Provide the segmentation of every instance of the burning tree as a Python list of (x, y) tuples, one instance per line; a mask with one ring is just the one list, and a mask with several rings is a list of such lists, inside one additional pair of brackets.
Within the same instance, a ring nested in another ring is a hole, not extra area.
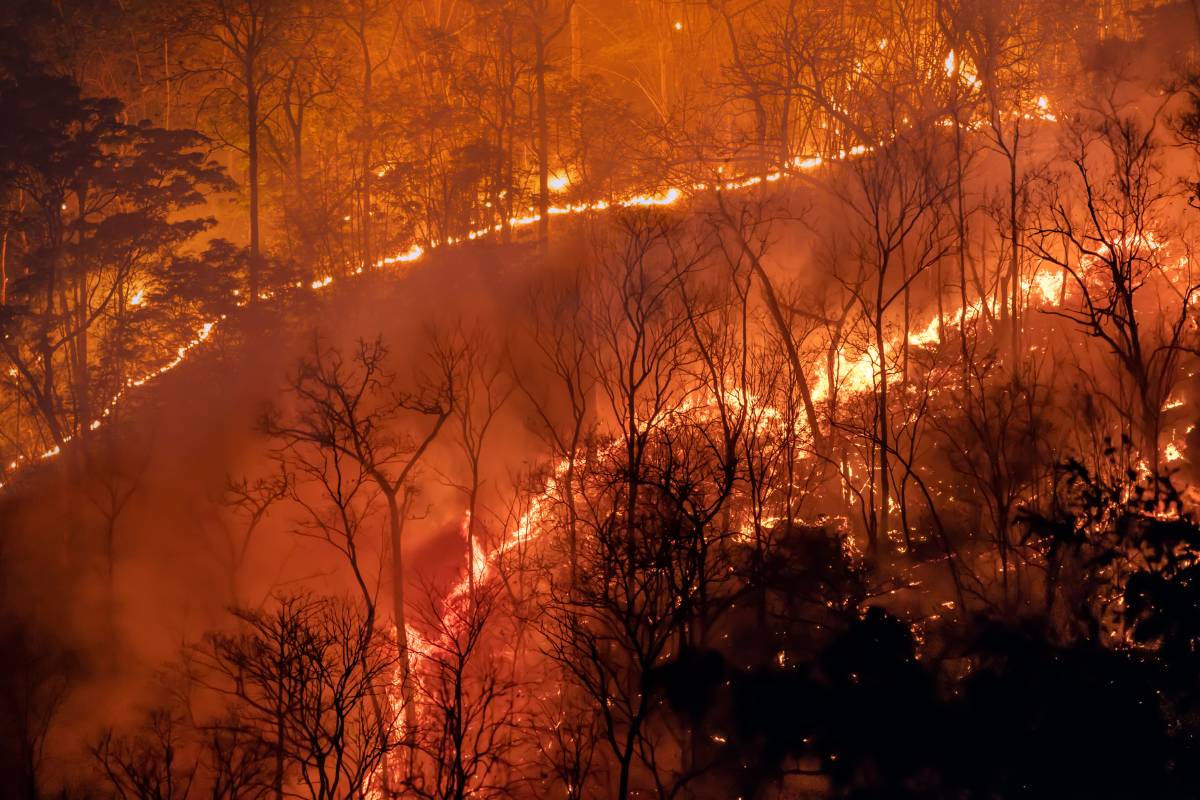
[[(1113, 383), (1095, 387), (1121, 420), (1120, 434), (1133, 440), (1154, 474), (1161, 468), (1162, 415), (1183, 376), (1182, 357), (1195, 349), (1193, 306), (1200, 286), (1191, 266), (1189, 241), (1176, 233), (1166, 221), (1180, 211), (1181, 199), (1162, 165), (1163, 154), (1157, 113), (1145, 124), (1108, 98), (1069, 127), (1065, 146), (1070, 165), (1068, 175), (1077, 191), (1065, 195), (1056, 187), (1032, 242), (1038, 256), (1062, 270), (1063, 303), (1047, 311), (1066, 320), (1104, 349)], [(1097, 376), (1090, 352), (1079, 357), (1086, 375)]]
[[(1194, 149), (1196, 114), (1149, 77), (1178, 8), (1117, 22), (1110, 4), (961, 0), (645, 3), (640, 0), (189, 0), (178, 8), (147, 0), (110, 5), (91, 24), (73, 9), (0, 11), (22, 29), (0, 37), (0, 102), (12, 118), (0, 136), (0, 400), (12, 471), (68, 452), (69, 468), (50, 494), (36, 472), (2, 496), (0, 601), (65, 638), (92, 629), (96, 575), (42, 553), (47, 516), (76, 538), (82, 497), (97, 498), (110, 595), (128, 575), (149, 575), (80, 663), (15, 625), (0, 692), (1, 755), (29, 797), (46, 794), (50, 772), (128, 797), (582, 797), (1127, 795), (1192, 796), (1196, 747), (1195, 489), (1169, 473), (1200, 445), (1195, 398)], [(189, 537), (185, 570), (172, 571), (151, 548), (211, 521), (218, 494), (239, 520), (210, 562)], [(137, 668), (187, 639), (183, 686), (158, 692)], [(94, 738), (85, 726), (97, 697), (152, 712)], [(286, 378), (266, 368), (290, 338), (313, 336)], [(229, 420), (266, 400), (256, 437)], [(89, 775), (73, 774), (72, 746), (93, 740)], [(157, 387), (150, 377), (176, 371), (203, 379)], [(228, 173), (245, 183), (247, 203), (230, 202)], [(234, 457), (247, 479), (222, 482)], [(427, 320), (441, 333), (405, 337)], [(287, 551), (259, 575), (249, 565)], [(211, 227), (230, 238), (196, 242)]]

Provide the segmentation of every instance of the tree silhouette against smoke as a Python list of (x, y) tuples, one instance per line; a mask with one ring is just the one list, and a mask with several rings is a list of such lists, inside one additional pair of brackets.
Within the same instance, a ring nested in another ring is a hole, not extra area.
[[(418, 375), (411, 390), (398, 385), (386, 365), (387, 350), (381, 341), (359, 341), (349, 359), (317, 338), (310, 357), (301, 360), (290, 386), (297, 406), (293, 417), (270, 409), (262, 422), (263, 430), (297, 456), (301, 467), (336, 492), (355, 491), (355, 487), (343, 485), (341, 474), (347, 464), (371, 482), (386, 503), (387, 545), (390, 554), (393, 624), (398, 645), (401, 692), (408, 730), (416, 730), (416, 704), (408, 639), (402, 535), (416, 497), (416, 469), (454, 410), (459, 351), (435, 342), (432, 376)], [(321, 524), (322, 532), (339, 537), (364, 597), (372, 595), (359, 565), (355, 544), (356, 523), (346, 516), (342, 530)], [(353, 511), (348, 504), (336, 503), (339, 511)], [(373, 621), (374, 602), (368, 604)]]

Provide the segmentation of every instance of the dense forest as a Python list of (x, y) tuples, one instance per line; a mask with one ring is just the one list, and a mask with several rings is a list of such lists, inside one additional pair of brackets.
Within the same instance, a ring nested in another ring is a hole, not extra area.
[(1200, 796), (1200, 267), (1200, 40), (1200, 2), (1103, 0), (9, 0), (0, 22), (0, 797), (145, 800), (564, 798), (1115, 798)]

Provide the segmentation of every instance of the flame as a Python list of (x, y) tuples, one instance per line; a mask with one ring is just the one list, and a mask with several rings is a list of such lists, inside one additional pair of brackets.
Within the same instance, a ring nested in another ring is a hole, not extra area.
[(960, 59), (952, 49), (948, 54), (944, 62), (944, 66), (946, 75), (951, 78), (960, 77), (970, 88), (978, 88), (981, 84), (973, 67), (964, 59)]
[[(790, 172), (808, 172), (820, 168), (828, 161), (859, 157), (875, 151), (873, 146), (858, 144), (829, 158), (819, 155), (795, 157), (782, 167), (765, 174), (721, 181), (714, 187), (701, 181), (686, 188), (691, 191), (704, 191), (711, 188), (727, 191), (735, 191), (781, 180)], [(667, 207), (675, 205), (684, 197), (685, 189), (671, 186), (652, 194), (636, 194), (612, 201), (603, 200), (548, 208), (549, 215), (576, 215), (605, 211), (613, 207)], [(130, 388), (140, 387), (180, 365), (194, 350), (209, 339), (221, 320), (215, 319), (203, 323), (190, 340), (178, 349), (175, 357), (158, 368), (139, 377), (131, 379), (109, 400), (99, 418), (85, 426), (90, 430), (97, 430)], [(839, 371), (847, 386), (861, 390), (870, 386), (874, 357), (868, 352), (854, 359), (842, 357)], [(408, 247), (369, 266), (376, 269), (414, 263), (427, 253), (422, 245), (413, 242)], [(433, 248), (453, 246), (465, 241), (473, 241), (501, 232), (504, 225), (495, 224), (473, 230), (460, 237), (449, 237), (444, 241), (430, 243)], [(972, 86), (979, 83), (973, 71), (951, 51), (945, 61), (947, 73), (952, 75), (957, 70)], [(508, 219), (509, 227), (520, 228), (539, 223), (542, 216), (531, 209), (526, 215)], [(1043, 95), (1036, 100), (1038, 118), (1053, 121), (1048, 99)], [(312, 280), (310, 290), (319, 291), (333, 284), (336, 279), (332, 274)], [(551, 180), (551, 188), (566, 187), (569, 182), (565, 173), (556, 173)], [(138, 306), (146, 302), (145, 294), (138, 290), (130, 300), (130, 305)], [(61, 448), (56, 447), (42, 454), (42, 460), (59, 455)], [(365, 264), (350, 270), (351, 275), (363, 274)], [(262, 300), (272, 299), (273, 293), (268, 290), (259, 293)], [(392, 169), (390, 165), (377, 169), (380, 178)], [(877, 44), (883, 50), (889, 42), (881, 38)], [(932, 342), (927, 330), (924, 342)], [(234, 297), (240, 297), (240, 291), (233, 290)], [(18, 465), (26, 459), (18, 457)]]
[(1035, 290), (1045, 302), (1053, 304), (1057, 302), (1063, 291), (1065, 283), (1065, 274), (1056, 267), (1051, 270), (1038, 269), (1031, 278), (1022, 279), (1022, 289), (1027, 293)]
[(568, 177), (565, 172), (560, 171), (551, 175), (548, 181), (548, 188), (552, 191), (557, 192), (561, 192), (567, 189), (570, 182)]
[(683, 196), (679, 189), (672, 187), (663, 193), (652, 195), (641, 195), (628, 198), (619, 204), (624, 207), (640, 207), (669, 206), (674, 204)]

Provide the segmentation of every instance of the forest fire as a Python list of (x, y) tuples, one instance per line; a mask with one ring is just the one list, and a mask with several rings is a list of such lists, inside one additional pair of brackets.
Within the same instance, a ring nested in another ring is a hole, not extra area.
[(1, 796), (165, 800), (400, 798), (1189, 797), (1194, 795), (1200, 492), (1196, 486), (1200, 301), (1200, 16), (1190, 3), (1161, 1), (923, 0), (848, 5), (817, 0), (687, 4), (625, 0), (481, 0), (429, 5), (380, 0), (19, 3), (0, 12), (0, 436), (4, 517), (0, 629)]

